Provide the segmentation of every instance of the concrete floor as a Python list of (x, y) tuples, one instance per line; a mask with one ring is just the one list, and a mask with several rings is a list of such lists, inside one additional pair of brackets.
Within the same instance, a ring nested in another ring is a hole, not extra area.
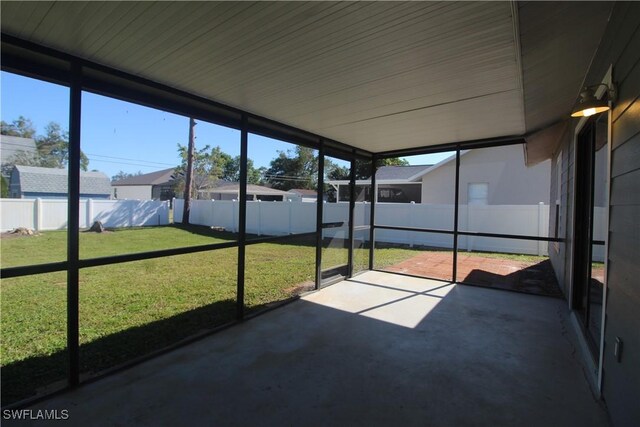
[(458, 285), (379, 272), (368, 272), (348, 281), (341, 282), (279, 309), (115, 375), (36, 405), (33, 409), (69, 409), (69, 426), (132, 425), (140, 426), (183, 425), (236, 426), (254, 425), (399, 426), (607, 426), (607, 415), (593, 397), (576, 358), (564, 300)]

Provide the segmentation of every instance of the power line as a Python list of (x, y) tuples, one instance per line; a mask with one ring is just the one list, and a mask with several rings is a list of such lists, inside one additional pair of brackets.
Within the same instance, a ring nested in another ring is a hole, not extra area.
[(139, 159), (129, 158), (116, 157), (112, 156), (98, 155), (96, 154), (84, 153), (88, 156), (98, 157), (110, 159), (124, 160), (131, 161), (137, 161), (145, 163), (160, 165), (167, 166), (176, 166), (173, 164), (158, 162), (148, 161)]
[[(161, 165), (174, 166), (171, 164), (160, 162), (149, 161), (140, 159), (119, 157), (102, 155), (89, 153), (84, 153), (85, 155), (90, 156), (122, 160), (139, 161), (145, 163), (156, 164)], [(30, 151), (37, 150), (37, 146), (31, 147), (33, 146), (26, 146), (21, 144), (3, 141), (1, 146), (8, 145), (19, 147), (25, 149), (24, 151)]]
[(121, 162), (106, 160), (100, 159), (88, 158), (89, 161), (98, 162), (103, 162), (122, 165), (126, 165), (142, 167), (149, 168), (156, 168), (157, 170), (157, 166), (138, 163), (125, 162)]

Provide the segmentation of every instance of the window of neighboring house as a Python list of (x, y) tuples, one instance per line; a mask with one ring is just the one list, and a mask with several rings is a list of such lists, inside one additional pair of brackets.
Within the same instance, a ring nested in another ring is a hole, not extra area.
[(468, 205), (488, 205), (488, 183), (468, 183)]

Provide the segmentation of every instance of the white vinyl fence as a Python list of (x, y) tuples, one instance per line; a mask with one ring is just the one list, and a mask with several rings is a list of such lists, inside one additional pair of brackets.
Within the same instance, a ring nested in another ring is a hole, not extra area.
[[(549, 205), (460, 205), (459, 230), (469, 231), (549, 237)], [(316, 231), (316, 203), (248, 201), (247, 206), (247, 233), (262, 235), (282, 235)], [(376, 206), (376, 224), (383, 225), (448, 230), (453, 230), (454, 205), (442, 205), (392, 203), (381, 203)], [(234, 232), (238, 230), (238, 201), (212, 201), (198, 200), (191, 203), (190, 223), (222, 228)], [(459, 249), (542, 255), (547, 255), (548, 243), (527, 240), (460, 236)], [(376, 230), (376, 242), (383, 242), (449, 248), (453, 248), (453, 237), (447, 234), (390, 230)], [(323, 223), (347, 221), (348, 217), (348, 203), (325, 203), (323, 210)], [(354, 226), (369, 225), (370, 203), (356, 203)], [(183, 200), (177, 198), (174, 202), (174, 220), (178, 223), (182, 219)], [(325, 237), (345, 238), (347, 230), (343, 228), (325, 230)], [(368, 233), (358, 233), (360, 238), (368, 240)]]
[[(549, 237), (549, 206), (541, 203), (537, 205), (460, 205), (458, 230), (462, 231), (520, 235), (542, 237)], [(455, 210), (453, 205), (408, 204), (388, 206), (388, 204), (381, 204), (376, 207), (376, 223), (380, 225), (400, 226), (446, 230), (452, 230)], [(529, 240), (467, 236), (460, 236), (458, 246), (462, 250), (472, 251), (474, 250), (523, 254), (548, 255), (548, 243)], [(439, 233), (398, 231), (394, 230), (376, 230), (376, 241), (403, 243), (449, 248), (453, 247), (453, 236)]]
[[(549, 237), (549, 205), (540, 204), (536, 205), (459, 205), (459, 230), (468, 231)], [(169, 224), (169, 202), (145, 200), (88, 200), (80, 200), (80, 228), (89, 228), (97, 219), (109, 228), (164, 225)], [(261, 235), (280, 235), (295, 234), (316, 231), (316, 203), (249, 201), (247, 205), (247, 233)], [(6, 231), (19, 227), (41, 230), (65, 229), (67, 225), (67, 201), (63, 199), (0, 199), (0, 230)], [(376, 224), (382, 225), (449, 230), (453, 230), (454, 205), (381, 203), (376, 206)], [(200, 225), (220, 227), (232, 232), (238, 232), (239, 203), (235, 201), (218, 201), (196, 200), (192, 202), (190, 223)], [(468, 236), (460, 236), (459, 249), (528, 254), (547, 255), (548, 243), (527, 240)], [(447, 234), (377, 229), (375, 241), (380, 242), (448, 248), (453, 248), (453, 237)], [(324, 203), (323, 223), (344, 222), (348, 219), (348, 203)], [(355, 227), (370, 224), (370, 204), (358, 202), (355, 207), (354, 222)], [(603, 240), (606, 235), (605, 208), (595, 208), (594, 239)], [(325, 237), (346, 238), (348, 229), (344, 228), (325, 229)], [(174, 198), (174, 222), (180, 222), (182, 218), (183, 200)], [(604, 257), (604, 246), (594, 246), (593, 255), (594, 261), (602, 261)], [(357, 232), (356, 239), (368, 241), (368, 232)]]
[[(124, 227), (164, 225), (169, 224), (169, 202), (146, 200), (99, 200), (87, 199), (80, 201), (80, 228), (88, 228), (96, 221), (101, 221), (105, 227), (114, 228)], [(65, 229), (67, 225), (67, 199), (0, 199), (0, 228), (3, 232), (20, 227), (24, 227), (36, 230), (52, 230)]]
[[(246, 229), (247, 233), (261, 235), (282, 235), (314, 232), (316, 228), (316, 203), (247, 201), (247, 218)], [(191, 224), (220, 227), (232, 232), (238, 232), (239, 205), (238, 201), (225, 201), (193, 200), (191, 204), (190, 219)], [(184, 199), (174, 199), (174, 220), (177, 224), (182, 221)]]

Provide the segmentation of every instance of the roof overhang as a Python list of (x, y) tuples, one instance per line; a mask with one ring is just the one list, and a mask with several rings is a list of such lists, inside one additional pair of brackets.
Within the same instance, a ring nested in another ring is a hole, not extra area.
[(556, 122), (569, 113), (605, 27), (612, 4), (607, 2), (330, 2), (3, 2), (1, 20), (3, 33), (192, 94), (374, 153), (490, 138), (521, 136)]

